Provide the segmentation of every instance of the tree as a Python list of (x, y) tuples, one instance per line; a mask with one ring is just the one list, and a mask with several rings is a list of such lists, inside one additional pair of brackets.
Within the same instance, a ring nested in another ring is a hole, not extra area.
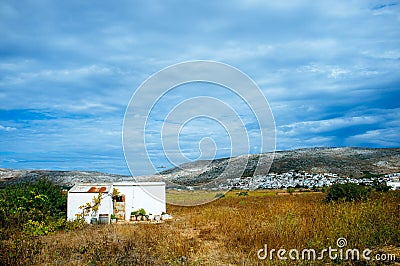
[(369, 193), (368, 189), (364, 186), (352, 183), (347, 183), (343, 184), (336, 184), (330, 187), (328, 190), (326, 197), (326, 201), (349, 201), (347, 202), (354, 201), (359, 201), (366, 198), (367, 197)]
[(61, 219), (65, 220), (66, 210), (66, 196), (60, 188), (54, 185), (49, 181), (45, 179), (41, 179), (34, 183), (27, 182), (14, 185), (8, 186), (0, 191), (0, 232), (3, 232), (3, 239), (16, 232), (21, 231), (25, 224), (30, 221), (33, 225), (35, 221), (44, 224), (50, 224)]

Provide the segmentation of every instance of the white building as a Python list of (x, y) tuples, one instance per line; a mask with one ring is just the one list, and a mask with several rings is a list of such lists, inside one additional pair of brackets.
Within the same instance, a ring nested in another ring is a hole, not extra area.
[[(67, 212), (67, 219), (72, 220), (76, 219), (78, 215), (82, 214), (83, 210), (79, 207), (88, 203), (92, 203), (94, 197), (97, 197), (101, 193), (101, 200), (98, 211), (95, 214), (92, 210), (85, 218), (86, 222), (90, 222), (92, 218), (106, 217), (110, 218), (112, 214), (116, 215), (118, 219), (129, 221), (131, 212), (142, 208), (149, 214), (159, 215), (166, 211), (165, 188), (165, 182), (117, 182), (115, 183), (83, 183), (77, 184), (68, 191)], [(119, 192), (118, 197), (111, 197), (115, 188)]]
[(388, 181), (386, 184), (386, 185), (391, 187), (392, 190), (400, 189), (400, 182), (398, 181)]

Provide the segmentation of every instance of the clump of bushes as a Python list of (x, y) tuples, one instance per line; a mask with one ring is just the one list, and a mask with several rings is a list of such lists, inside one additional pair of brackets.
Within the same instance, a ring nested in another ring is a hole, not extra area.
[(291, 194), (295, 192), (295, 188), (291, 187), (289, 187), (288, 189), (287, 187), (287, 192)]
[(348, 202), (355, 201), (359, 201), (365, 199), (368, 195), (370, 191), (370, 190), (365, 187), (365, 186), (352, 183), (346, 183), (344, 184), (336, 184), (332, 186), (328, 189), (326, 197), (326, 201), (344, 201)]
[(387, 184), (376, 184), (372, 187), (374, 188), (376, 192), (388, 192), (391, 188), (392, 187), (385, 185)]
[(370, 196), (370, 194), (375, 192), (380, 193), (385, 193), (389, 191), (391, 187), (385, 184), (381, 183), (375, 183), (371, 186), (366, 186), (361, 184), (349, 183), (343, 184), (335, 184), (328, 188), (324, 188), (323, 192), (325, 192), (326, 196), (325, 201), (329, 202), (332, 201), (342, 201), (347, 202), (360, 201)]
[(60, 188), (54, 185), (49, 181), (44, 178), (34, 183), (22, 183), (10, 186), (0, 190), (0, 234), (2, 239), (6, 239), (15, 234), (24, 233), (28, 235), (41, 235), (45, 234), (69, 227), (75, 227), (75, 225), (68, 225), (65, 220), (66, 214), (66, 196)]

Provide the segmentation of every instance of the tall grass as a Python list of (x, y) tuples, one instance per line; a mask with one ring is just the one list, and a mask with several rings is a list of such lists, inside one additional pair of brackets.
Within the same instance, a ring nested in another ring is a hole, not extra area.
[[(260, 261), (256, 252), (266, 244), (271, 248), (299, 249), (310, 248), (320, 250), (329, 246), (335, 247), (337, 238), (344, 237), (348, 242), (348, 247), (361, 249), (368, 248), (377, 250), (388, 247), (398, 247), (400, 243), (400, 191), (392, 191), (384, 194), (374, 193), (369, 199), (359, 202), (325, 203), (323, 193), (307, 193), (292, 195), (279, 195), (269, 192), (259, 192), (245, 196), (238, 196), (232, 192), (226, 196), (206, 205), (191, 207), (168, 206), (168, 212), (174, 216), (173, 220), (158, 224), (146, 224), (91, 226), (68, 233), (64, 232), (23, 241), (17, 246), (12, 239), (1, 243), (3, 264), (63, 265), (67, 264), (72, 265), (222, 265), (301, 264), (307, 265), (313, 263), (301, 261)], [(16, 253), (25, 246), (24, 253), (19, 256), (9, 256)], [(325, 263), (340, 263), (327, 260)]]

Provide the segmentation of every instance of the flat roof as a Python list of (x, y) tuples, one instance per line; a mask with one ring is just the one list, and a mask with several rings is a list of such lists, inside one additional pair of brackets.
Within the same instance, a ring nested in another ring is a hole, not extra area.
[(126, 182), (105, 183), (78, 183), (73, 186), (69, 191), (69, 192), (74, 193), (98, 193), (102, 192), (104, 193), (109, 192), (111, 191), (113, 186), (165, 186), (165, 182), (136, 182), (124, 181)]
[(98, 193), (102, 192), (105, 193), (110, 191), (112, 186), (113, 185), (107, 184), (75, 184), (69, 191), (69, 192), (76, 193)]
[(135, 182), (123, 181), (121, 182), (114, 182), (113, 185), (116, 186), (165, 186), (165, 182)]

